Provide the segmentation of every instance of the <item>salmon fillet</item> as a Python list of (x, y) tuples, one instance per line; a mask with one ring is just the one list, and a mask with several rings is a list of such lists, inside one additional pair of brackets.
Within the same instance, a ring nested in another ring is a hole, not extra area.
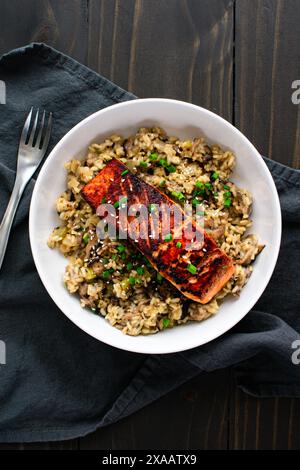
[[(170, 225), (170, 234), (164, 238), (151, 236), (151, 218), (155, 217), (149, 209), (148, 219), (140, 224), (140, 230), (135, 239), (128, 238), (147, 258), (154, 268), (166, 279), (171, 283), (185, 296), (197, 302), (204, 304), (208, 303), (222, 288), (234, 273), (234, 267), (233, 260), (217, 246), (216, 242), (205, 231), (201, 226), (194, 221), (183, 221), (181, 227), (176, 224), (175, 216), (166, 210), (174, 207), (183, 214), (182, 208), (167, 196), (129, 171), (123, 163), (116, 159), (112, 159), (95, 177), (82, 188), (81, 193), (85, 200), (96, 210), (100, 204), (104, 202), (117, 205), (120, 198), (127, 198), (127, 205), (128, 209), (132, 204), (142, 204), (148, 208), (157, 205), (164, 208), (161, 212), (159, 223), (159, 231), (162, 231), (163, 222), (169, 215)], [(191, 249), (191, 238), (200, 239), (195, 236), (200, 234), (203, 240), (198, 247)], [(127, 222), (131, 223), (134, 217), (128, 215)], [(142, 230), (146, 231), (146, 237), (141, 235)]]

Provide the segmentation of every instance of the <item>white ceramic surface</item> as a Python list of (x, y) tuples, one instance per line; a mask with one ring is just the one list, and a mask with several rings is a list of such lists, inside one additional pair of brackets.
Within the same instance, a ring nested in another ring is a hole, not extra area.
[[(84, 120), (67, 133), (51, 152), (39, 174), (32, 197), (30, 212), (30, 238), (33, 256), (41, 279), (52, 299), (68, 318), (88, 334), (110, 345), (126, 350), (145, 353), (169, 353), (189, 349), (211, 341), (229, 330), (246, 315), (260, 297), (268, 283), (275, 266), (279, 250), (281, 235), (281, 215), (279, 202), (275, 186), (269, 171), (258, 152), (245, 136), (229, 123), (212, 112), (194, 105), (174, 100), (160, 99), (141, 99), (115, 105), (95, 113)], [(184, 138), (192, 138), (198, 136), (205, 136), (209, 143), (219, 143), (222, 147), (235, 151), (237, 163), (233, 179), (237, 184), (250, 190), (254, 197), (253, 218), (254, 222), (251, 231), (257, 234), (266, 247), (254, 263), (254, 272), (238, 299), (227, 298), (217, 314), (206, 321), (198, 323), (194, 322), (149, 336), (130, 337), (125, 335), (113, 327), (103, 318), (92, 313), (81, 307), (77, 297), (68, 293), (63, 284), (62, 277), (67, 260), (56, 250), (48, 249), (47, 240), (53, 228), (60, 223), (55, 210), (55, 200), (66, 187), (66, 173), (63, 166), (66, 161), (83, 156), (89, 144), (103, 139), (113, 133), (120, 133), (126, 136), (136, 132), (140, 126), (155, 125), (162, 126), (168, 133)]]

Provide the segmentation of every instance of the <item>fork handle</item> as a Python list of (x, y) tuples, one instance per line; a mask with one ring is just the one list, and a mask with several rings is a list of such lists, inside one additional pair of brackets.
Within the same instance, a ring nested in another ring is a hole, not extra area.
[(12, 193), (0, 226), (0, 270), (2, 265), (6, 250), (11, 229), (15, 214), (22, 195), (24, 191), (26, 185), (20, 180), (16, 178), (14, 185)]

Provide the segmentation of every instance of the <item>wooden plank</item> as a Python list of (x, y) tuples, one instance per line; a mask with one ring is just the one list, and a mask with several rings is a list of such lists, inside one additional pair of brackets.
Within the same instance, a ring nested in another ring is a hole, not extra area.
[[(300, 2), (292, 0), (287, 1), (279, 0), (238, 0), (236, 4), (235, 25), (235, 123), (257, 147), (259, 151), (285, 164), (298, 167), (300, 163), (299, 156), (300, 152), (299, 125), (300, 107), (291, 102), (292, 82), (300, 77), (300, 67), (298, 59), (298, 47), (300, 39), (300, 29), (298, 19), (300, 12)], [(230, 409), (230, 447), (236, 449), (300, 449), (300, 428), (299, 423), (300, 399), (259, 399), (251, 397), (233, 387)]]
[(73, 439), (73, 440), (53, 442), (37, 443), (13, 444), (0, 444), (0, 451), (5, 450), (13, 450), (11, 451), (20, 450), (79, 450), (79, 439)]
[(160, 96), (190, 101), (213, 110), (230, 120), (232, 115), (232, 96), (233, 0), (127, 0), (89, 0), (89, 28), (88, 65), (100, 72), (140, 97)]
[[(227, 0), (89, 0), (88, 19), (88, 65), (99, 72), (140, 97), (160, 96), (190, 101), (208, 108), (231, 120), (232, 116), (233, 62), (233, 1)], [(224, 371), (196, 379), (132, 416), (82, 439), (80, 446), (85, 449), (114, 449), (215, 448), (227, 448), (227, 430), (229, 371)]]
[(236, 5), (235, 29), (236, 33), (235, 64), (235, 122), (237, 126), (251, 140), (261, 153), (285, 164), (296, 167), (300, 167), (300, 105), (293, 104), (291, 98), (293, 81), (300, 79), (299, 45), (300, 35), (300, 2), (296, 0), (237, 0)]
[[(45, 42), (57, 48), (81, 61), (86, 61), (87, 43), (87, 9), (85, 0), (21, 0), (1, 0), (0, 29), (0, 55), (14, 48), (22, 46), (34, 41), (39, 42)], [(0, 444), (0, 450), (9, 449), (77, 449), (79, 445), (79, 439), (69, 441), (53, 443), (27, 444)]]
[(233, 398), (231, 403), (232, 405), (230, 448), (246, 450), (254, 449), (269, 450), (299, 450), (300, 446), (300, 399), (276, 398), (260, 399), (244, 394), (241, 390), (235, 389)]
[(85, 62), (87, 49), (87, 6), (85, 0), (21, 0), (1, 0), (0, 29), (0, 55), (14, 48), (26, 45), (31, 42), (44, 42), (68, 54), (72, 55), (75, 59)]
[(136, 449), (163, 450), (171, 449), (175, 450), (196, 449), (226, 449), (228, 436), (227, 421), (229, 393), (229, 371), (219, 371), (213, 373), (201, 375), (162, 398), (131, 416), (117, 423), (99, 430), (92, 434), (80, 439), (80, 449), (87, 449), (136, 450)]

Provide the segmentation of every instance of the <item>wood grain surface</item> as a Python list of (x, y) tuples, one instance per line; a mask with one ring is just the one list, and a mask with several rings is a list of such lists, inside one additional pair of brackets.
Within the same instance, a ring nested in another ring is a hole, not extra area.
[[(213, 110), (232, 122), (246, 134), (262, 154), (293, 167), (300, 167), (300, 106), (292, 103), (292, 82), (300, 78), (299, 46), (300, 42), (300, 0), (0, 0), (0, 54), (33, 41), (43, 41), (68, 54), (141, 97), (159, 96), (186, 100)], [(0, 449), (12, 448), (39, 449), (295, 449), (300, 449), (300, 399), (259, 399), (248, 396), (237, 388), (230, 369), (200, 376), (128, 418), (83, 438), (61, 443), (0, 445)]]

